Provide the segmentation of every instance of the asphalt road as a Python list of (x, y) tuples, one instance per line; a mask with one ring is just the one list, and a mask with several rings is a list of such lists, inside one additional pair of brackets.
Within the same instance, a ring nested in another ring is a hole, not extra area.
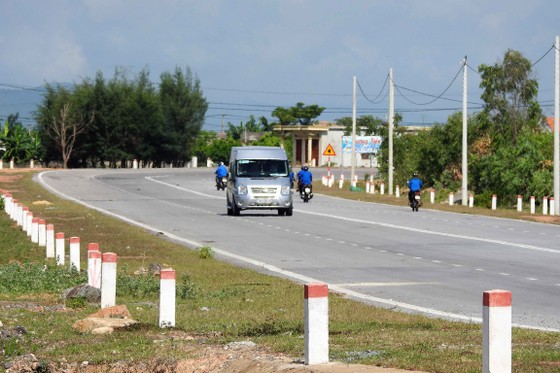
[(512, 291), (513, 323), (518, 326), (560, 331), (560, 279), (558, 268), (560, 261), (560, 226), (425, 210), (413, 214), (408, 207), (358, 202), (317, 195), (307, 205), (297, 198), (293, 217), (278, 216), (275, 211), (244, 211), (237, 217), (226, 215), (225, 192), (215, 190), (212, 169), (156, 169), (151, 170), (85, 170), (51, 171), (40, 174), (39, 181), (47, 188), (63, 196), (154, 231), (162, 232), (167, 237), (190, 246), (210, 245), (220, 258), (267, 273), (290, 278), (299, 283), (322, 282), (329, 284), (329, 289), (370, 304), (451, 319), (480, 322), (482, 317), (482, 293), (487, 290), (503, 289)]

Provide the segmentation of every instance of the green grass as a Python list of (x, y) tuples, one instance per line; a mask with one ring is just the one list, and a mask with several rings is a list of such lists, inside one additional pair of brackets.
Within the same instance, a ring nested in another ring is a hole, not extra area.
[[(215, 259), (210, 247), (189, 249), (165, 240), (151, 233), (51, 195), (31, 180), (31, 173), (12, 173), (21, 177), (9, 182), (2, 182), (2, 188), (9, 191), (38, 215), (55, 225), (55, 230), (80, 237), (83, 249), (90, 242), (98, 242), (102, 251), (113, 251), (119, 255), (117, 303), (126, 305), (139, 324), (126, 330), (109, 335), (78, 334), (71, 328), (74, 322), (98, 310), (96, 306), (77, 301), (62, 309), (61, 290), (86, 280), (84, 273), (69, 273), (43, 258), (45, 253), (29, 240), (4, 213), (0, 213), (0, 317), (5, 329), (22, 324), (29, 332), (20, 338), (0, 339), (0, 364), (18, 355), (34, 353), (41, 362), (68, 361), (98, 363), (147, 360), (155, 357), (177, 359), (186, 358), (209, 343), (221, 344), (246, 339), (301, 360), (304, 348), (303, 287), (286, 280), (235, 267)], [(372, 307), (330, 293), (329, 298), (329, 336), (331, 360), (402, 368), (431, 372), (480, 372), (482, 363), (482, 325), (447, 321)], [(513, 372), (560, 372), (560, 334), (513, 329)], [(158, 328), (159, 296), (157, 278), (145, 273), (152, 263), (177, 270), (177, 307), (175, 328), (163, 329)], [(345, 198), (370, 199), (364, 193), (333, 189), (329, 192)], [(374, 195), (379, 202), (406, 204), (403, 200)], [(82, 263), (86, 263), (85, 253), (82, 248)], [(323, 192), (318, 185), (315, 192)]]

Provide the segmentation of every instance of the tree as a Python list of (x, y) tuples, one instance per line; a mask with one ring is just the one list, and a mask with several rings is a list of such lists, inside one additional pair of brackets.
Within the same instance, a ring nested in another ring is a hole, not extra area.
[(25, 129), (22, 123), (18, 121), (19, 113), (8, 115), (8, 120), (4, 123), (2, 131), (0, 131), (0, 158), (8, 160), (13, 159), (17, 162), (26, 162), (32, 159), (41, 159), (41, 154), (40, 150), (41, 144), (40, 140), (36, 132)]
[(289, 108), (278, 107), (272, 112), (272, 116), (278, 118), (279, 124), (284, 125), (293, 125), (297, 124), (302, 125), (311, 125), (315, 123), (315, 119), (326, 109), (317, 105), (311, 105), (305, 106), (305, 103), (300, 102), (295, 105)]
[[(356, 135), (362, 135), (367, 136), (374, 135), (378, 135), (382, 132), (382, 127), (388, 124), (380, 118), (376, 118), (371, 115), (359, 116), (361, 117), (356, 118)], [(344, 132), (344, 136), (350, 136), (352, 133), (352, 117), (344, 117), (336, 120), (336, 124), (341, 125), (345, 127)]]
[(478, 67), (482, 79), (480, 85), (484, 90), (481, 97), (484, 101), (484, 111), (489, 117), (493, 125), (494, 136), (498, 142), (504, 142), (512, 145), (516, 144), (518, 136), (524, 128), (533, 131), (538, 128), (542, 119), (541, 109), (537, 101), (538, 87), (538, 82), (532, 78), (531, 62), (523, 57), (521, 53), (510, 49), (506, 52), (502, 63), (497, 63), (492, 66), (483, 64)]

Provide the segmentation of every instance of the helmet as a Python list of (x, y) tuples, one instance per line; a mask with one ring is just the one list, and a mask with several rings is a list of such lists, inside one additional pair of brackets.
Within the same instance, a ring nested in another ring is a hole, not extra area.
[(418, 176), (418, 172), (416, 170), (413, 174), (413, 177), (417, 177)]
[(303, 165), (302, 170), (307, 171), (308, 171), (308, 166), (304, 166)]
[(222, 162), (220, 162), (219, 165), (223, 166), (225, 164)]

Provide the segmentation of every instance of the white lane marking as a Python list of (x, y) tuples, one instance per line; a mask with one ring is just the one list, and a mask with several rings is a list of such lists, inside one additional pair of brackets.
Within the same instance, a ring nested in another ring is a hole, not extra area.
[[(359, 300), (387, 305), (393, 307), (397, 307), (434, 316), (464, 321), (469, 322), (482, 323), (482, 318), (467, 316), (409, 304), (401, 302), (376, 297), (356, 292), (334, 284), (327, 284), (330, 290), (346, 295), (354, 299)], [(92, 205), (60, 192), (52, 187), (44, 180), (43, 175), (54, 171), (45, 171), (38, 174), (38, 181), (48, 190), (61, 197), (113, 217), (156, 233), (162, 233), (174, 240), (185, 243), (194, 247), (199, 248), (207, 245), (190, 240), (139, 222)], [(303, 284), (321, 282), (320, 280), (302, 275), (289, 271), (283, 270), (275, 266), (246, 257), (231, 253), (212, 246), (213, 251), (221, 255), (235, 259), (252, 265), (257, 268), (264, 269), (283, 275), (298, 281)], [(560, 329), (549, 328), (522, 324), (512, 324), (512, 326), (536, 330), (560, 332)], [(382, 253), (387, 251), (380, 250)]]
[(361, 283), (345, 283), (335, 284), (336, 286), (353, 287), (388, 287), (400, 286), (423, 285), (440, 285), (436, 282), (363, 282)]

